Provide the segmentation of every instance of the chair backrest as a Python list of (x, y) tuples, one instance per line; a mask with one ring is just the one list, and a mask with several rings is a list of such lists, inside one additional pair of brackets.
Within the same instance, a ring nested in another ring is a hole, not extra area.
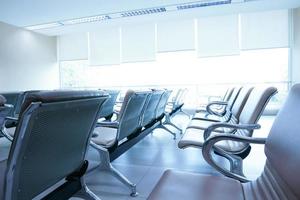
[(151, 95), (151, 91), (143, 91), (139, 92), (131, 90), (128, 90), (124, 98), (118, 119), (119, 123), (117, 138), (117, 141), (120, 141), (130, 135), (135, 133), (139, 130), (142, 116), (143, 109), (149, 95)]
[(105, 90), (105, 92), (107, 92), (110, 96), (104, 103), (101, 110), (99, 114), (99, 118), (108, 118), (112, 116), (114, 112), (114, 108), (116, 101), (117, 98), (120, 92), (121, 91), (113, 90)]
[(236, 101), (237, 98), (239, 94), (241, 89), (243, 88), (241, 87), (235, 87), (233, 90), (233, 91), (228, 101), (227, 102), (226, 111), (232, 112), (231, 111), (233, 106), (235, 101)]
[(271, 97), (277, 93), (277, 88), (273, 87), (258, 87), (253, 89), (246, 102), (243, 108), (239, 118), (239, 123), (244, 124), (252, 124), (257, 123), (267, 104), (271, 98)]
[(178, 99), (182, 92), (182, 89), (178, 89), (176, 92), (176, 93), (172, 98), (172, 102), (174, 102)]
[(238, 119), (243, 108), (250, 94), (253, 89), (253, 87), (243, 87), (240, 91), (232, 107), (231, 112), (233, 116), (237, 119)]
[(13, 142), (10, 151), (7, 163), (7, 168), (5, 178), (5, 188), (1, 199), (10, 200), (25, 199), (23, 200), (31, 199), (76, 171), (83, 165), (90, 137), (95, 125), (99, 110), (103, 103), (108, 98), (108, 94), (98, 91), (46, 91), (28, 94), (22, 106), (20, 117)]
[(0, 95), (0, 130), (1, 128), (2, 127), (5, 120), (5, 117), (9, 115), (10, 110), (5, 107), (6, 99), (4, 96)]
[(182, 89), (182, 91), (179, 97), (178, 98), (177, 102), (176, 103), (176, 108), (182, 107), (184, 103), (184, 99), (185, 99), (187, 92), (188, 94), (188, 89), (184, 88), (186, 89)]
[(5, 97), (2, 95), (0, 95), (0, 106), (4, 106), (7, 101)]
[(299, 176), (300, 160), (300, 152), (299, 148), (300, 140), (300, 125), (299, 121), (300, 117), (300, 84), (298, 84), (293, 86), (284, 104), (277, 115), (266, 141), (265, 152), (267, 159), (264, 171), (260, 177), (256, 180), (248, 183), (243, 184), (246, 197), (255, 195), (259, 199), (264, 199), (293, 200), (300, 199), (300, 180)]
[(164, 90), (153, 90), (148, 102), (145, 109), (144, 108), (143, 116), (141, 122), (141, 127), (145, 127), (150, 124), (154, 121), (155, 121), (156, 117), (156, 109), (158, 105), (162, 95), (164, 92)]
[(158, 105), (156, 109), (156, 114), (155, 118), (158, 120), (164, 116), (164, 114), (168, 101), (169, 98), (172, 92), (171, 90), (165, 90), (160, 99)]
[(20, 98), (19, 98), (22, 93), (23, 92), (8, 92), (6, 93), (1, 93), (2, 96), (6, 98), (6, 103), (9, 104), (13, 105), (14, 106), (12, 110), (11, 108), (11, 112), (7, 115), (13, 117), (14, 117), (16, 112), (18, 106), (19, 106), (18, 102), (19, 103)]
[(234, 88), (232, 87), (230, 88), (228, 88), (225, 94), (222, 99), (222, 101), (228, 102), (233, 92)]

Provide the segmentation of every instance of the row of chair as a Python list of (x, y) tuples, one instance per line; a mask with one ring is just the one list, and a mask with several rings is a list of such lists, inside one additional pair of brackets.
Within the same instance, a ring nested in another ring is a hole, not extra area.
[[(262, 89), (253, 88), (250, 93), (238, 117), (239, 123), (234, 125), (230, 123), (226, 128), (233, 128), (238, 130), (235, 133), (219, 132), (215, 134), (210, 134), (217, 128), (223, 127), (226, 123), (217, 123), (206, 130), (204, 134), (208, 136), (201, 145), (197, 144), (185, 144), (188, 146), (201, 147), (203, 156), (208, 163), (227, 177), (200, 174), (183, 172), (179, 172), (172, 170), (167, 170), (163, 175), (149, 196), (147, 200), (172, 200), (183, 199), (196, 200), (201, 199), (214, 200), (221, 199), (240, 200), (244, 199), (269, 200), (293, 200), (300, 199), (300, 192), (299, 188), (300, 184), (299, 174), (300, 160), (300, 152), (298, 146), (300, 142), (300, 128), (299, 124), (300, 110), (300, 84), (296, 84), (292, 88), (284, 104), (278, 114), (267, 138), (254, 138), (248, 133), (259, 126), (255, 125), (250, 125), (247, 123), (256, 123), (262, 107), (266, 104), (266, 100), (276, 91), (274, 87)], [(214, 160), (214, 154), (216, 153), (230, 160), (234, 160), (238, 157), (233, 153), (231, 149), (223, 148), (227, 145), (233, 143), (246, 147), (250, 144), (265, 144), (265, 153), (267, 158), (265, 168), (260, 177), (251, 182), (237, 171), (230, 171), (218, 165)], [(203, 137), (203, 134), (198, 133), (198, 137)], [(260, 111), (256, 113), (253, 111)], [(240, 93), (245, 94), (246, 92)]]
[[(122, 103), (120, 110), (117, 114), (117, 119), (113, 121), (104, 121), (97, 123), (93, 136), (91, 140), (92, 141), (91, 145), (98, 150), (101, 160), (100, 169), (108, 171), (131, 189), (131, 196), (137, 196), (136, 185), (132, 183), (109, 163), (122, 153), (122, 147), (131, 142), (131, 145), (139, 140), (155, 128), (162, 128), (176, 137), (176, 134), (169, 130), (165, 125), (167, 124), (176, 126), (167, 120), (171, 113), (166, 112), (166, 108), (171, 91), (169, 90), (136, 91), (128, 90)], [(170, 109), (172, 113), (176, 113), (179, 109), (178, 103), (173, 103), (174, 109)], [(180, 102), (177, 96), (175, 102)], [(183, 93), (180, 89), (177, 93)]]
[[(215, 115), (211, 114), (207, 115), (209, 110), (197, 113), (190, 122), (190, 123), (178, 144), (179, 148), (186, 148), (191, 147), (202, 148), (206, 139), (211, 136), (223, 133), (251, 137), (254, 130), (260, 128), (260, 127), (257, 123), (271, 97), (277, 93), (277, 89), (273, 87), (237, 87), (233, 89), (231, 96), (226, 103), (224, 101), (223, 105), (226, 105), (222, 114)], [(226, 141), (217, 143), (216, 146), (226, 151), (243, 159), (250, 153), (251, 146), (244, 143)], [(231, 164), (231, 170), (243, 176), (240, 160), (230, 160)], [(198, 115), (202, 114), (202, 116)]]
[[(40, 163), (43, 159), (40, 154), (44, 153), (55, 157), (59, 150), (65, 151), (63, 143), (69, 138), (71, 142), (74, 140), (70, 138), (76, 137), (80, 130), (85, 134), (78, 137), (84, 137), (89, 141), (91, 146), (98, 150), (101, 160), (99, 168), (110, 172), (122, 182), (131, 189), (131, 196), (137, 196), (136, 186), (132, 183), (112, 166), (110, 162), (119, 156), (144, 137), (155, 128), (160, 128), (164, 127), (166, 130), (164, 119), (166, 115), (166, 108), (171, 91), (167, 90), (137, 91), (128, 90), (126, 94), (119, 113), (116, 120), (110, 120), (112, 116), (115, 112), (113, 108), (119, 91), (30, 91), (6, 95), (11, 103), (12, 102), (9, 98), (15, 95), (15, 106), (13, 111), (10, 110), (10, 117), (3, 123), (5, 128), (2, 132), (12, 143), (10, 152), (8, 156), (8, 160), (4, 160), (2, 167), (9, 169), (8, 161), (15, 158), (13, 146), (15, 146), (17, 155), (20, 145), (26, 153), (27, 151), (27, 157), (31, 157), (30, 161), (25, 161), (32, 171), (29, 173), (34, 174), (34, 170), (45, 171), (49, 170), (49, 180), (41, 179), (36, 183), (36, 179), (29, 179), (29, 184), (41, 184), (45, 186), (29, 188), (24, 186), (20, 195), (24, 195), (24, 199), (29, 199), (38, 194), (51, 185), (50, 180), (51, 176), (53, 183), (60, 178), (55, 175), (59, 174), (62, 179), (62, 174), (71, 175), (64, 173), (69, 166), (69, 173), (72, 167), (68, 165), (65, 168), (60, 165), (56, 168), (50, 169)], [(85, 187), (82, 177), (86, 170), (87, 166), (87, 161), (75, 153), (81, 151), (81, 156), (87, 152), (84, 146), (76, 138), (77, 145), (81, 145), (81, 149), (74, 151), (74, 155), (70, 155), (70, 158), (81, 162), (80, 167), (74, 170), (75, 176), (79, 176), (80, 181), (76, 183), (84, 195), (95, 196)], [(101, 98), (101, 108), (96, 109), (94, 104), (95, 119), (85, 116), (85, 112), (92, 113), (91, 108), (87, 111), (82, 111), (80, 105), (77, 110), (74, 108), (68, 108), (70, 104), (78, 105), (82, 101), (83, 104), (89, 104), (87, 101), (94, 98), (98, 100), (98, 104)], [(89, 136), (89, 132), (83, 131), (87, 128), (87, 124), (81, 126), (80, 119), (90, 120), (91, 123), (96, 120), (96, 124), (88, 124), (94, 128)], [(70, 190), (69, 187), (73, 188), (73, 180), (69, 181), (66, 177), (66, 184), (57, 190), (60, 191)], [(75, 148), (74, 144), (69, 144), (70, 148), (59, 157), (58, 162), (63, 162), (62, 157), (71, 153), (71, 148)], [(19, 134), (34, 134), (31, 136), (27, 136), (30, 143), (21, 140)], [(12, 199), (14, 195), (8, 191), (5, 185), (2, 190)], [(32, 112), (31, 107), (38, 110), (39, 116), (32, 116)], [(53, 105), (44, 111), (41, 107), (47, 106), (49, 104)], [(56, 197), (60, 195), (58, 191), (50, 194)], [(16, 179), (23, 179), (22, 171)], [(29, 170), (29, 168), (20, 166), (20, 170)], [(12, 174), (3, 172), (6, 178)], [(20, 133), (23, 129), (31, 133)], [(55, 158), (50, 157), (48, 161), (54, 161)], [(46, 144), (49, 139), (54, 143)], [(51, 132), (56, 132), (53, 137), (51, 136)], [(3, 183), (12, 180), (4, 179)], [(61, 172), (56, 171), (60, 166)], [(28, 118), (32, 120), (28, 125)], [(60, 137), (63, 141), (57, 142)], [(49, 150), (51, 145), (54, 150)], [(35, 155), (38, 160), (33, 160)], [(60, 136), (55, 134), (62, 134), (65, 136)], [(50, 162), (44, 162), (50, 166)], [(56, 146), (61, 144), (61, 148)], [(75, 195), (71, 191), (70, 195)], [(30, 130), (35, 127), (38, 129)], [(172, 110), (173, 114), (177, 112)], [(26, 124), (24, 121), (26, 115)], [(73, 128), (78, 131), (72, 131)], [(16, 110), (19, 105), (20, 109)]]

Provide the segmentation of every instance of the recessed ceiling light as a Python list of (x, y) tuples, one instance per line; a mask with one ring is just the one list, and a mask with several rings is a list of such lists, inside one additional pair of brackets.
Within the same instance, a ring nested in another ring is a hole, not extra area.
[(231, 0), (210, 0), (206, 1), (197, 3), (193, 3), (180, 5), (177, 6), (177, 9), (180, 10), (195, 8), (211, 6), (227, 4), (230, 4), (231, 2)]
[(63, 24), (59, 22), (52, 22), (54, 23), (49, 23), (36, 25), (24, 27), (29, 30), (34, 30), (45, 29), (57, 27), (62, 26)]
[(158, 13), (165, 12), (167, 11), (165, 7), (161, 7), (157, 8), (152, 8), (139, 10), (135, 10), (121, 13), (120, 16), (123, 17), (128, 17), (135, 16), (144, 15)]
[(71, 25), (83, 23), (88, 23), (92, 22), (101, 21), (109, 19), (110, 19), (112, 18), (108, 15), (100, 15), (98, 16), (94, 16), (81, 18), (69, 20), (61, 21), (60, 23), (64, 24), (65, 25)]

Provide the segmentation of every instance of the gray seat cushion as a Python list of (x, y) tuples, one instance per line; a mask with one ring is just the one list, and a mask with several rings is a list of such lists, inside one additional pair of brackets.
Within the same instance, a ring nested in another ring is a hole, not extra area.
[(216, 115), (212, 115), (205, 112), (198, 112), (200, 113), (196, 113), (193, 117), (194, 118), (199, 118), (211, 120), (218, 121), (222, 121), (222, 117), (220, 117)]
[[(189, 128), (188, 130), (187, 128), (184, 134), (178, 143), (178, 147), (180, 148), (184, 148), (190, 146), (194, 146), (200, 148), (203, 146), (204, 140), (204, 130), (198, 129)], [(214, 144), (217, 146), (229, 152), (237, 152), (245, 148), (245, 143), (230, 141), (232, 140), (224, 140)], [(220, 134), (217, 132), (212, 132), (210, 136)]]
[(103, 127), (96, 127), (94, 130), (92, 139), (91, 140), (98, 145), (102, 146), (106, 148), (113, 146), (116, 141), (117, 135), (117, 129), (113, 128)]
[(202, 129), (205, 129), (211, 125), (215, 123), (217, 122), (215, 122), (204, 120), (198, 120), (194, 119), (190, 122), (189, 126), (194, 126), (198, 127)]
[(182, 172), (178, 172), (167, 170), (163, 175), (158, 183), (148, 198), (148, 200), (212, 200), (240, 200), (244, 199), (241, 183), (237, 181), (230, 178), (198, 174)]

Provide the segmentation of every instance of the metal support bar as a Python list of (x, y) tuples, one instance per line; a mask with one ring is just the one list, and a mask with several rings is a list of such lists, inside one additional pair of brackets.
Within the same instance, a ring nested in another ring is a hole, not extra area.
[(180, 133), (181, 135), (182, 133), (182, 129), (181, 129), (173, 123), (171, 121), (170, 115), (169, 114), (165, 114), (165, 121), (163, 123), (164, 125), (167, 124), (172, 126), (177, 129)]
[(76, 197), (81, 198), (87, 200), (102, 200), (94, 194), (87, 186), (84, 180), (84, 178), (82, 178), (80, 179), (82, 187), (81, 190), (76, 193), (73, 197)]
[(178, 113), (182, 113), (188, 117), (190, 120), (190, 116), (187, 112), (183, 111), (183, 109), (181, 107)]
[(131, 190), (131, 192), (130, 196), (134, 197), (138, 196), (138, 194), (136, 190), (136, 184), (134, 184), (127, 179), (127, 178), (111, 165), (110, 160), (110, 158), (108, 150), (92, 142), (91, 141), (91, 146), (95, 148), (98, 152), (100, 157), (100, 162), (101, 160), (99, 167), (100, 170), (106, 171), (110, 173), (121, 182)]
[(7, 138), (11, 143), (13, 139), (14, 138), (7, 133), (7, 130), (5, 126), (6, 125), (3, 125), (0, 130), (0, 134), (6, 138)]
[(173, 138), (175, 141), (176, 137), (176, 133), (173, 132), (169, 129), (163, 124), (159, 124), (156, 128), (159, 128), (164, 130), (168, 132), (173, 135)]

